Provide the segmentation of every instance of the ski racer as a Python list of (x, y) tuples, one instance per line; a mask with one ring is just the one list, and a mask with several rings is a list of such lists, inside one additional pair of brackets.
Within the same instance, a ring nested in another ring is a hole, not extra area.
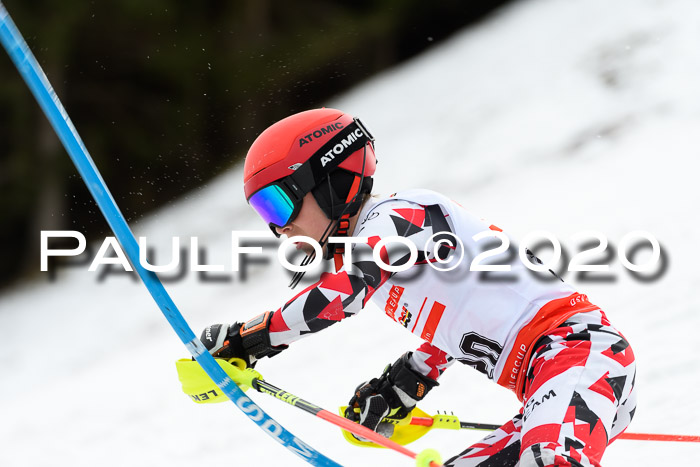
[[(501, 386), (511, 389), (522, 403), (520, 413), (497, 430), (444, 463), (449, 466), (599, 466), (605, 447), (627, 428), (635, 412), (635, 358), (628, 342), (612, 325), (602, 310), (550, 271), (547, 280), (536, 277), (515, 254), (500, 260), (509, 269), (500, 280), (486, 280), (484, 274), (470, 269), (472, 261), (454, 261), (483, 250), (483, 238), (504, 239), (500, 229), (470, 215), (464, 208), (439, 193), (418, 188), (377, 199), (370, 194), (376, 163), (373, 138), (360, 121), (339, 110), (323, 108), (297, 113), (271, 125), (254, 141), (244, 163), (244, 187), (246, 199), (277, 236), (307, 236), (320, 244), (322, 257), (334, 261), (335, 273), (322, 273), (321, 278), (274, 311), (267, 311), (244, 323), (209, 325), (200, 339), (215, 358), (242, 358), (250, 366), (261, 358), (277, 355), (299, 338), (324, 329), (359, 312), (371, 298), (395, 322), (424, 340), (418, 349), (404, 353), (379, 376), (359, 385), (350, 399), (345, 416), (388, 437), (394, 427), (381, 419), (405, 417), (436, 385), (441, 374), (456, 361), (476, 369)], [(297, 244), (307, 254), (306, 263), (317, 254), (309, 241)], [(356, 238), (356, 243), (330, 242), (329, 237)], [(527, 251), (533, 264), (539, 260)], [(407, 241), (416, 246), (412, 253)]]

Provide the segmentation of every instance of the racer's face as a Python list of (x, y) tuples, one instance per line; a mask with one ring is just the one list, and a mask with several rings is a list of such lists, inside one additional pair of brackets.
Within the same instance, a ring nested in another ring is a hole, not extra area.
[[(329, 221), (325, 214), (319, 206), (311, 193), (307, 193), (304, 197), (301, 209), (295, 219), (284, 227), (275, 227), (276, 232), (280, 235), (286, 235), (287, 237), (300, 236), (307, 236), (312, 238), (318, 242), (323, 234), (328, 225)], [(312, 246), (304, 242), (297, 243), (297, 248), (308, 254), (314, 251)], [(324, 246), (324, 253), (327, 247)]]

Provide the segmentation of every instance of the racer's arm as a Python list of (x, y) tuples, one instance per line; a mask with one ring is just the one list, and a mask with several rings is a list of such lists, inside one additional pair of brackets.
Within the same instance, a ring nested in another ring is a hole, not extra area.
[(335, 273), (324, 273), (317, 282), (302, 291), (275, 312), (266, 312), (244, 323), (218, 324), (205, 328), (200, 338), (206, 347), (213, 356), (226, 359), (234, 357), (244, 359), (250, 366), (258, 359), (266, 356), (271, 357), (283, 350), (292, 342), (308, 334), (320, 331), (339, 321), (360, 311), (372, 295), (392, 275), (371, 261), (371, 245), (357, 245), (356, 250), (364, 251), (363, 259), (369, 250), (369, 261), (359, 260), (353, 263), (350, 273), (346, 267)]
[[(362, 309), (375, 291), (394, 275), (378, 266), (373, 257), (373, 250), (382, 239), (390, 237), (404, 237), (415, 245), (418, 252), (417, 264), (435, 260), (432, 252), (422, 250), (428, 245), (434, 244), (440, 237), (433, 238), (435, 231), (450, 230), (439, 206), (423, 206), (403, 200), (391, 200), (380, 204), (370, 211), (364, 219), (359, 219), (354, 236), (366, 238), (367, 242), (354, 244), (352, 250), (352, 267), (344, 266), (339, 272), (322, 274), (319, 281), (302, 291), (274, 313), (270, 325), (270, 341), (273, 346), (286, 345), (308, 334), (322, 330), (347, 317), (354, 315)], [(392, 241), (379, 249), (379, 256), (386, 265), (397, 266), (407, 263), (409, 256), (407, 248), (399, 243)], [(449, 254), (445, 247), (440, 247), (436, 254)]]
[(446, 369), (454, 363), (455, 359), (445, 352), (428, 342), (424, 342), (417, 350), (413, 352), (409, 361), (411, 368), (415, 371), (433, 380), (437, 381)]
[[(366, 304), (374, 292), (392, 275), (371, 261), (354, 261), (350, 273), (345, 266), (340, 271), (333, 273), (323, 273), (318, 281), (302, 291), (275, 312), (271, 319), (270, 332), (271, 345), (287, 345), (308, 334), (317, 332), (359, 312)], [(354, 252), (371, 250), (368, 245), (357, 245)]]
[[(432, 261), (431, 252), (420, 251), (425, 246), (438, 225), (443, 230), (450, 227), (438, 224), (445, 221), (442, 213), (437, 206), (422, 206), (402, 200), (397, 200), (381, 204), (373, 210), (367, 218), (359, 220), (360, 224), (354, 235), (367, 238), (367, 242), (354, 244), (352, 250), (353, 261), (351, 267), (344, 266), (339, 272), (322, 274), (319, 280), (302, 291), (269, 316), (264, 327), (257, 326), (258, 332), (254, 341), (259, 346), (253, 354), (247, 345), (238, 348), (237, 353), (247, 352), (256, 358), (274, 355), (291, 343), (308, 334), (320, 331), (360, 311), (371, 297), (392, 275), (373, 260), (373, 250), (381, 239), (390, 236), (401, 236), (410, 240), (418, 247), (418, 262)], [(433, 379), (447, 366), (441, 361), (447, 358), (431, 346), (417, 350), (413, 359), (416, 370)], [(396, 242), (380, 248), (379, 255), (385, 264), (393, 266), (404, 264), (409, 256), (405, 248)], [(233, 331), (229, 337), (228, 342), (239, 342), (239, 332), (232, 326)], [(253, 342), (252, 335), (247, 340)], [(210, 352), (218, 352), (215, 347)]]

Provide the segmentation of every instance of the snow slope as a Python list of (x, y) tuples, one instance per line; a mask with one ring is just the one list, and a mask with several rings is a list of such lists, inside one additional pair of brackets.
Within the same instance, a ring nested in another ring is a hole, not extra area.
[[(627, 232), (644, 229), (659, 239), (669, 264), (661, 277), (649, 282), (636, 281), (614, 256), (609, 262), (614, 281), (591, 283), (569, 272), (565, 278), (601, 306), (631, 342), (638, 357), (640, 402), (631, 431), (700, 434), (696, 421), (700, 406), (695, 393), (700, 384), (696, 330), (700, 325), (700, 277), (695, 268), (700, 259), (695, 243), (700, 236), (698, 175), (700, 138), (700, 6), (694, 0), (529, 0), (504, 10), (481, 25), (327, 103), (360, 116), (378, 138), (378, 194), (415, 186), (443, 191), (475, 214), (494, 222), (518, 239), (535, 230), (551, 230), (571, 254), (581, 244), (570, 237), (586, 229), (603, 232), (614, 249)], [(0, 296), (0, 466), (75, 466), (304, 465), (256, 428), (231, 403), (198, 407), (181, 394), (172, 361), (187, 354), (142, 286), (124, 275), (100, 281), (83, 266), (60, 274), (57, 282), (38, 280)], [(380, 373), (384, 365), (419, 343), (372, 306), (358, 316), (292, 346), (283, 354), (258, 366), (267, 380), (330, 410), (346, 402), (357, 383)], [(135, 225), (136, 235), (145, 235), (166, 257), (171, 236), (196, 237), (207, 249), (209, 262), (228, 264), (230, 230), (264, 229), (243, 201), (240, 170), (233, 170), (171, 207), (162, 210)], [(254, 267), (247, 281), (201, 282), (194, 273), (167, 287), (196, 332), (211, 322), (241, 320), (266, 309), (275, 309), (289, 297), (286, 274), (272, 265)], [(422, 406), (427, 411), (450, 410), (467, 420), (495, 423), (506, 421), (519, 410), (515, 397), (469, 368), (455, 365)], [(344, 465), (412, 465), (411, 461), (391, 452), (354, 448), (323, 422), (260, 394), (251, 396), (302, 439)], [(653, 466), (683, 463), (700, 455), (700, 445), (618, 441), (606, 451), (605, 465)], [(480, 432), (435, 432), (411, 446), (416, 450), (435, 446), (446, 458), (481, 438)]]

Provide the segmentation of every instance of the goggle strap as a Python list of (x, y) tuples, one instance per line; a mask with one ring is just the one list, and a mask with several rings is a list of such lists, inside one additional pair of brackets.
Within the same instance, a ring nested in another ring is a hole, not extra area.
[(292, 195), (294, 198), (292, 201), (294, 205), (301, 201), (307, 192), (303, 190), (303, 188), (296, 183), (290, 176), (278, 182), (282, 185), (287, 188), (288, 193)]
[(337, 167), (352, 154), (363, 147), (373, 139), (358, 119), (354, 119), (354, 121), (341, 130), (320, 148), (292, 174), (288, 178), (292, 180), (291, 185), (296, 185), (294, 189), (299, 190), (303, 193), (308, 193), (333, 170)]

